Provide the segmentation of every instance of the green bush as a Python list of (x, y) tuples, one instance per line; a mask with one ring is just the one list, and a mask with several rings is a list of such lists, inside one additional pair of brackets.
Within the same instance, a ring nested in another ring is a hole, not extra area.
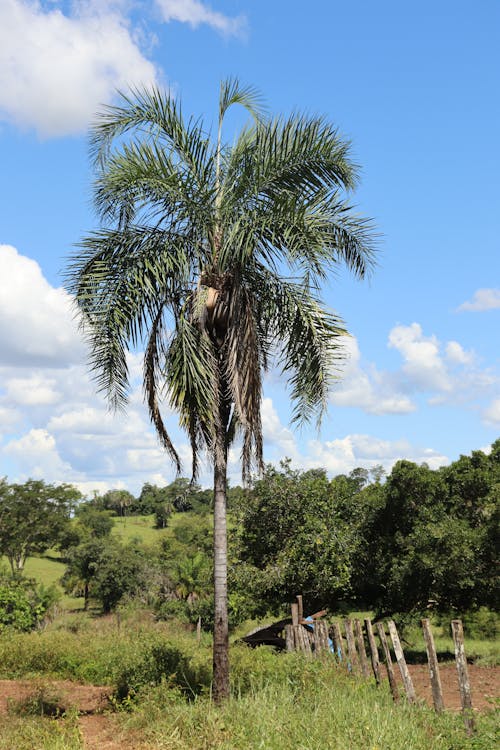
[(478, 610), (467, 612), (461, 617), (465, 636), (470, 638), (496, 640), (500, 633), (500, 614), (485, 607), (480, 607)]
[(186, 697), (191, 698), (205, 691), (210, 687), (211, 677), (210, 663), (206, 651), (195, 653), (192, 649), (188, 650), (180, 645), (176, 645), (164, 639), (159, 639), (148, 644), (135, 660), (126, 663), (116, 678), (116, 697), (121, 702), (133, 699), (143, 688), (167, 683), (168, 687), (178, 688)]
[(5, 579), (0, 580), (0, 632), (7, 627), (19, 631), (29, 631), (33, 629), (41, 622), (47, 611), (59, 598), (59, 594), (54, 586), (48, 587), (41, 585), (36, 585), (33, 581), (24, 579)]

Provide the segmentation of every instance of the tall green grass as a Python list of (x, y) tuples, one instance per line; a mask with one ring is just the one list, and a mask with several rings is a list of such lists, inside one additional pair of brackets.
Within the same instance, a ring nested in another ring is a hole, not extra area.
[[(440, 716), (423, 706), (394, 705), (386, 685), (377, 689), (373, 682), (354, 678), (332, 660), (307, 659), (299, 654), (279, 654), (266, 647), (254, 650), (238, 644), (231, 647), (232, 698), (221, 707), (214, 706), (210, 698), (211, 654), (209, 637), (197, 644), (193, 634), (167, 623), (154, 623), (147, 612), (124, 611), (119, 619), (114, 616), (94, 619), (82, 614), (67, 615), (40, 633), (0, 635), (0, 677), (20, 677), (71, 678), (114, 687), (116, 704), (124, 731), (131, 730), (152, 749), (165, 750), (219, 748), (223, 750), (287, 750), (292, 747), (302, 750), (490, 750), (496, 747), (495, 733), (498, 729), (493, 715), (478, 716), (478, 732), (472, 740), (466, 737), (461, 716), (449, 713)], [(9, 740), (0, 745), (0, 750), (42, 748), (50, 750), (80, 750), (79, 739), (68, 722), (59, 730), (45, 718), (38, 728), (30, 718), (11, 717), (3, 728)]]
[(78, 727), (76, 715), (62, 720), (44, 719), (37, 717), (22, 718), (9, 715), (0, 715), (0, 750), (83, 750), (83, 741)]

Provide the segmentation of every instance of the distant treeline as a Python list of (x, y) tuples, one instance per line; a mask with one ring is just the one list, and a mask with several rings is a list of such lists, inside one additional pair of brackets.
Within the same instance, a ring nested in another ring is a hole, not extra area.
[[(323, 469), (294, 470), (288, 458), (277, 468), (269, 465), (250, 488), (233, 487), (229, 491), (229, 601), (232, 624), (270, 613), (280, 614), (284, 605), (301, 592), (308, 610), (350, 608), (371, 609), (378, 613), (463, 612), (485, 607), (499, 609), (500, 438), (493, 444), (490, 452), (477, 451), (437, 470), (408, 461), (398, 461), (387, 477), (380, 466), (369, 470), (359, 468), (330, 480)], [(181, 477), (164, 488), (145, 483), (138, 497), (120, 488), (86, 500), (72, 487), (31, 480), (19, 485), (0, 480), (0, 553), (8, 558), (12, 578), (21, 579), (26, 557), (59, 547), (67, 568), (62, 582), (68, 591), (96, 601), (108, 612), (125, 597), (137, 597), (163, 617), (180, 617), (195, 623), (199, 616), (208, 627), (212, 617), (212, 494)], [(124, 544), (111, 532), (116, 516), (154, 515), (156, 528), (168, 530), (147, 546), (137, 540)]]

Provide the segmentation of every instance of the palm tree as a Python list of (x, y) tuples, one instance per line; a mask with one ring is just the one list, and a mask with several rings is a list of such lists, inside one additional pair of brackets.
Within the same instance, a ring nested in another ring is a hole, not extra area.
[[(338, 362), (342, 356), (341, 338), (346, 332), (340, 319), (320, 303), (319, 290), (327, 275), (342, 263), (362, 279), (373, 264), (373, 236), (370, 222), (356, 216), (346, 196), (357, 183), (357, 170), (349, 156), (349, 145), (325, 119), (298, 114), (271, 119), (265, 115), (257, 92), (231, 79), (221, 83), (217, 132), (214, 142), (200, 120), (185, 119), (178, 101), (157, 89), (136, 90), (122, 96), (121, 105), (104, 108), (90, 134), (96, 175), (93, 199), (103, 227), (84, 238), (68, 266), (68, 288), (75, 296), (91, 349), (90, 359), (98, 385), (114, 407), (124, 407), (129, 385), (126, 352), (131, 347), (144, 346), (144, 392), (150, 416), (160, 440), (180, 472), (180, 460), (161, 416), (161, 400), (166, 398), (190, 438), (195, 478), (201, 451), (206, 450), (214, 469), (214, 569), (215, 603), (213, 696), (218, 702), (229, 693), (227, 594), (226, 485), (228, 447), (240, 438), (243, 480), (262, 468), (262, 375), (273, 364), (290, 380), (294, 423), (322, 416)], [(253, 117), (230, 147), (221, 138), (225, 114), (233, 104), (242, 104)]]

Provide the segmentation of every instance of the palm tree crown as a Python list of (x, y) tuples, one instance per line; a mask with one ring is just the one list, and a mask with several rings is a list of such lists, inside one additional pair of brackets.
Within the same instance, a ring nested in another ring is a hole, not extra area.
[[(213, 142), (200, 120), (185, 119), (178, 102), (154, 88), (123, 95), (121, 105), (106, 108), (91, 133), (91, 144), (97, 176), (93, 197), (103, 227), (84, 238), (68, 267), (68, 288), (74, 294), (91, 347), (91, 362), (99, 386), (117, 408), (126, 402), (128, 385), (127, 348), (144, 345), (144, 388), (149, 414), (161, 441), (179, 470), (180, 459), (167, 431), (159, 407), (164, 397), (177, 412), (191, 443), (195, 476), (200, 452), (206, 448), (214, 463), (216, 494), (225, 495), (227, 449), (236, 436), (241, 436), (243, 478), (262, 467), (262, 436), (261, 415), (262, 375), (273, 363), (290, 383), (295, 422), (321, 416), (342, 350), (339, 340), (346, 332), (340, 319), (322, 305), (318, 295), (322, 281), (341, 263), (359, 277), (365, 277), (373, 262), (373, 234), (370, 222), (356, 216), (345, 195), (357, 185), (357, 169), (349, 155), (349, 145), (325, 119), (297, 114), (273, 119), (264, 115), (257, 93), (232, 79), (221, 84), (217, 137)], [(222, 126), (226, 111), (232, 104), (241, 104), (252, 114), (252, 123), (243, 129), (232, 146), (223, 145)]]

